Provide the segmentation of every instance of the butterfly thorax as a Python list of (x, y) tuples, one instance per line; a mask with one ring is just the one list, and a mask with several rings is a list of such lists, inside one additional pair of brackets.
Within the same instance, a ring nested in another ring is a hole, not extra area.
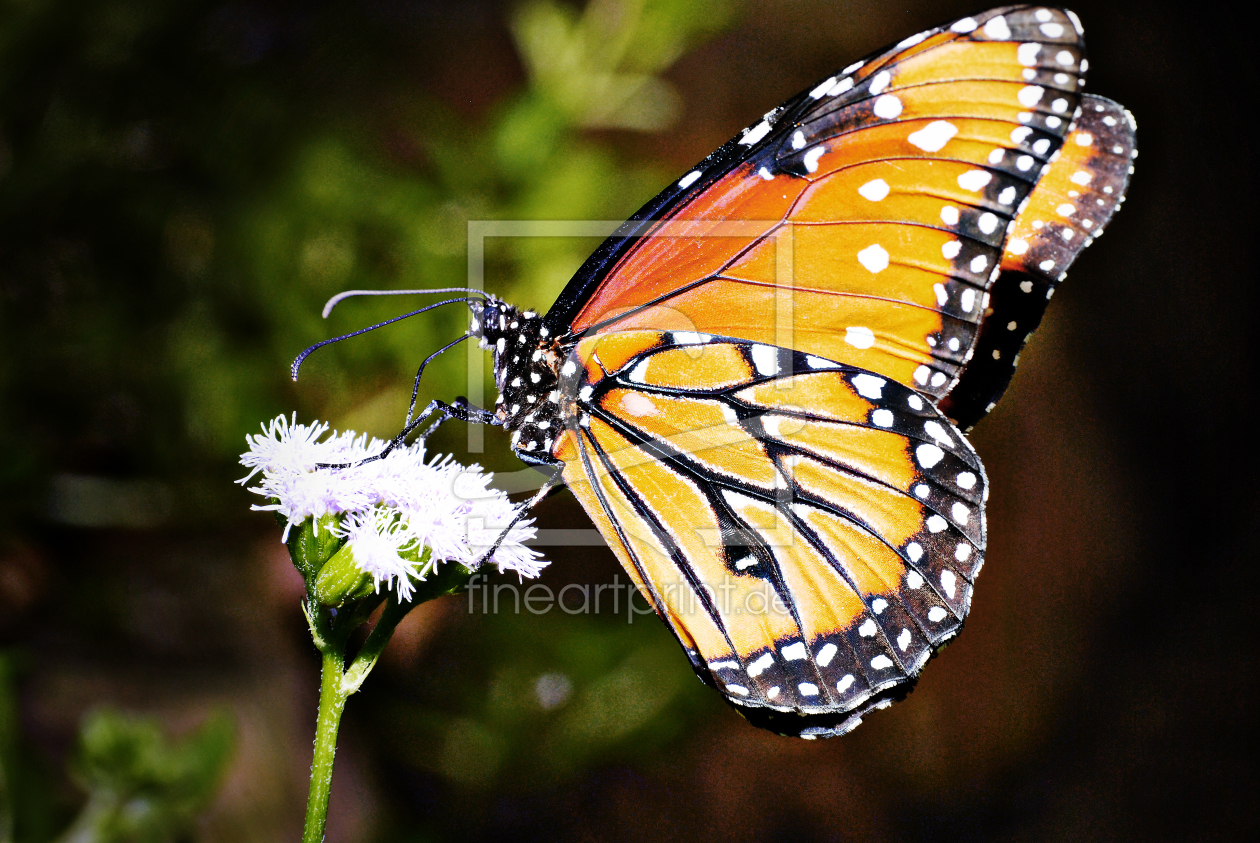
[(569, 346), (552, 335), (536, 312), (522, 310), (489, 295), (485, 302), (471, 304), (473, 316), (468, 335), (478, 338), (480, 347), (491, 351), (496, 385), (499, 391), (494, 412), (496, 420), (512, 434), (511, 445), (518, 455), (530, 462), (551, 462), (549, 451), (563, 426), (562, 397), (559, 385), (559, 371)]

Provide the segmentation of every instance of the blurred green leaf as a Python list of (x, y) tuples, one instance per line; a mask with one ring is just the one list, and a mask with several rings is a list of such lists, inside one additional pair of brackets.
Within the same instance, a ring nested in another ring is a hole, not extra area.
[(62, 843), (117, 843), (175, 841), (186, 835), (193, 820), (214, 795), (232, 751), (235, 731), (231, 717), (224, 712), (212, 716), (192, 734), (179, 741), (169, 741), (156, 721), (102, 708), (86, 717), (80, 733), (80, 745), (71, 769), (77, 782), (88, 792), (88, 801), (81, 814), (61, 838)]

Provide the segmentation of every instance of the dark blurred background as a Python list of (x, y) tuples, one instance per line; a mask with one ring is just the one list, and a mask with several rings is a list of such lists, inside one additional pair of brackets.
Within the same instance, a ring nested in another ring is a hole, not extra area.
[[(298, 839), (309, 766), (319, 665), (299, 609), (301, 590), (271, 518), (251, 511), (234, 461), (258, 422), (288, 411), (387, 436), (399, 424), (417, 362), (464, 328), (462, 312), (438, 312), (320, 352), (294, 386), (286, 365), (306, 344), (401, 312), (402, 302), (355, 300), (321, 321), (321, 303), (339, 289), (463, 284), (469, 219), (620, 219), (762, 112), (864, 53), (975, 9), (973, 2), (598, 0), (588, 7), (562, 2), (208, 2), (3, 0), (0, 19), (0, 840), (51, 841), (138, 775), (174, 786), (184, 800), (136, 840), (265, 841)], [(1078, 262), (1029, 347), (1008, 396), (972, 436), (991, 476), (989, 554), (965, 633), (931, 664), (914, 694), (844, 738), (812, 744), (754, 730), (697, 681), (665, 628), (651, 616), (469, 614), (466, 598), (429, 603), (412, 613), (364, 690), (347, 705), (328, 841), (569, 840), (1253, 840), (1259, 830), (1254, 756), (1256, 511), (1255, 409), (1254, 132), (1244, 130), (1255, 92), (1248, 29), (1208, 3), (1076, 2), (1091, 48), (1090, 90), (1124, 102), (1138, 118), (1141, 156), (1125, 210)], [(486, 286), (520, 305), (545, 308), (595, 241), (503, 238), (488, 243)], [(610, 582), (619, 569), (604, 548), (550, 548), (545, 584)], [(447, 425), (432, 446), (505, 473), (520, 469), (496, 430), (473, 456), (460, 425)], [(426, 376), (425, 395), (449, 398), (467, 390), (466, 356), (449, 354)], [(587, 526), (579, 506), (565, 493), (538, 508), (543, 528)]]

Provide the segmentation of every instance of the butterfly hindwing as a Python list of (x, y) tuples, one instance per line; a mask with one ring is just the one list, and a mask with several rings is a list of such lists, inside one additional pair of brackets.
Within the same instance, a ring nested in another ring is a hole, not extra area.
[(562, 392), (575, 400), (571, 424), (553, 451), (564, 463), (565, 478), (643, 592), (681, 641), (698, 673), (758, 723), (798, 734), (833, 734), (855, 726), (863, 712), (904, 692), (935, 648), (957, 631), (969, 607), (971, 585), (983, 559), (985, 479), (979, 460), (962, 435), (923, 396), (884, 377), (792, 350), (693, 333), (636, 331), (594, 336), (578, 344)]

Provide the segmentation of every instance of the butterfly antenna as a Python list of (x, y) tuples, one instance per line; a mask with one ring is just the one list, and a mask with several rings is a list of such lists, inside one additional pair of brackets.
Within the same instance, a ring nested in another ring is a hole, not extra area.
[(446, 288), (418, 289), (394, 290), (349, 290), (338, 293), (329, 299), (325, 305), (322, 312), (323, 318), (327, 318), (335, 307), (344, 299), (361, 296), (383, 296), (406, 295), (461, 293), (484, 294), (479, 290), (473, 288), (453, 287)]
[(436, 308), (455, 303), (465, 303), (482, 300), (481, 298), (467, 297), (461, 297), (436, 303), (347, 334), (321, 341), (307, 348), (295, 358), (291, 367), (291, 377), (293, 381), (297, 381), (300, 367), (306, 358), (316, 350), (324, 346), (354, 337)]

